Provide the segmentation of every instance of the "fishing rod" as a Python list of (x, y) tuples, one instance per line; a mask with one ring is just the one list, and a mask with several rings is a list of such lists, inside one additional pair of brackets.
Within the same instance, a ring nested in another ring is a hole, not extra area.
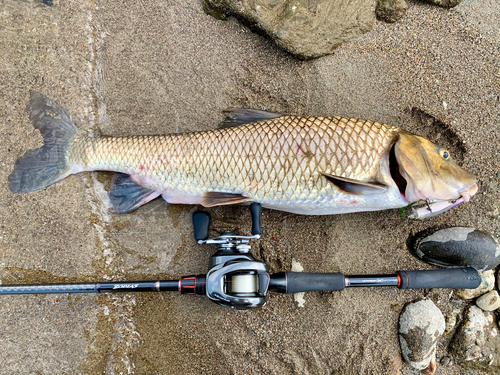
[(260, 222), (261, 205), (255, 203), (250, 206), (252, 221), (252, 236), (242, 236), (226, 231), (216, 238), (208, 239), (210, 216), (204, 212), (196, 212), (193, 216), (194, 236), (199, 244), (217, 244), (219, 249), (210, 257), (208, 274), (185, 276), (177, 280), (109, 282), (28, 285), (0, 285), (0, 295), (31, 294), (75, 293), (138, 292), (152, 292), (177, 291), (183, 294), (193, 294), (205, 295), (212, 301), (222, 306), (237, 309), (245, 309), (265, 306), (267, 292), (292, 293), (319, 291), (341, 291), (348, 287), (372, 287), (393, 286), (403, 289), (417, 289), (440, 288), (474, 289), (480, 285), (481, 279), (477, 271), (473, 267), (432, 270), (398, 271), (392, 275), (361, 275), (347, 276), (340, 273), (324, 273), (282, 272), (270, 275), (266, 264), (255, 259), (249, 252), (251, 248), (248, 242), (253, 239), (258, 239), (262, 233)]

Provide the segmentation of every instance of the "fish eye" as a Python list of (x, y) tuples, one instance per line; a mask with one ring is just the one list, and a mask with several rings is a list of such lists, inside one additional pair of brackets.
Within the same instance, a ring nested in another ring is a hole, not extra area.
[(448, 160), (450, 157), (450, 155), (448, 151), (443, 149), (439, 149), (438, 151), (443, 158), (444, 160)]

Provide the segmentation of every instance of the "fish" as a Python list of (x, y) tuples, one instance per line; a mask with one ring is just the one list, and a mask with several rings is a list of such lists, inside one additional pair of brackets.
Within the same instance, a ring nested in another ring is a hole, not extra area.
[(70, 175), (87, 171), (115, 171), (109, 192), (111, 210), (117, 213), (127, 213), (160, 196), (170, 204), (189, 204), (210, 207), (222, 205), (259, 203), (266, 208), (306, 215), (326, 215), (400, 208), (420, 202), (416, 217), (423, 218), (438, 214), (469, 200), (478, 191), (476, 176), (455, 164), (449, 151), (424, 138), (397, 127), (377, 122), (341, 117), (316, 117), (283, 115), (255, 109), (233, 108), (225, 111), (226, 120), (214, 130), (159, 135), (107, 136), (80, 129), (67, 111), (55, 101), (33, 90), (26, 108), (33, 126), (41, 132), (44, 142), (42, 147), (28, 151), (17, 160), (9, 177), (9, 187), (12, 192), (21, 193), (42, 189)]

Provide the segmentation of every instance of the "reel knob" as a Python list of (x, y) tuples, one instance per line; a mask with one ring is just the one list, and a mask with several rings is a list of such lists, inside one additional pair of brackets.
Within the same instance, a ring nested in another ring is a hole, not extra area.
[(197, 241), (204, 240), (208, 238), (210, 219), (211, 219), (209, 214), (202, 211), (200, 211), (193, 214), (192, 218), (194, 230), (194, 236)]
[(260, 235), (262, 234), (261, 223), (261, 217), (262, 209), (261, 204), (257, 203), (252, 203), (250, 206), (251, 217), (252, 221), (252, 232), (251, 230), (252, 235)]

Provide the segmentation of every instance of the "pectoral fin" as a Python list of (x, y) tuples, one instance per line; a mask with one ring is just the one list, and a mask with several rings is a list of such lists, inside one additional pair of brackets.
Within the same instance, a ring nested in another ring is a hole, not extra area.
[(202, 198), (201, 204), (205, 207), (211, 207), (221, 205), (226, 205), (243, 203), (252, 201), (252, 199), (245, 197), (241, 194), (237, 194), (218, 192), (206, 192)]
[(348, 194), (360, 195), (371, 194), (379, 194), (383, 193), (387, 190), (388, 186), (384, 184), (380, 183), (376, 181), (366, 182), (338, 176), (326, 174), (322, 174), (326, 178), (336, 186), (342, 191)]
[(160, 195), (160, 193), (145, 188), (135, 183), (128, 174), (115, 173), (113, 178), (112, 185), (109, 191), (109, 196), (113, 211), (117, 213), (127, 213), (154, 199)]

